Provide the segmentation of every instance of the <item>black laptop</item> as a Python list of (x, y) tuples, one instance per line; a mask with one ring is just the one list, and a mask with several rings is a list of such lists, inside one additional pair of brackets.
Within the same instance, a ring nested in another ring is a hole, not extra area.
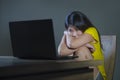
[(13, 56), (16, 57), (24, 59), (72, 59), (76, 57), (74, 56), (68, 56), (62, 57), (58, 55), (55, 44), (54, 32), (52, 19), (43, 19), (41, 20), (37, 20), (21, 21), (17, 21), (9, 22), (10, 35), (11, 39), (11, 43), (13, 51)]

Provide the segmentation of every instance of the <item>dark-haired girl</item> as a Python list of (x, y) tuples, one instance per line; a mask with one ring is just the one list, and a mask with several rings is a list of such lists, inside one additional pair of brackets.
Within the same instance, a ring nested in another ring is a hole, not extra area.
[[(102, 51), (100, 39), (98, 31), (95, 27), (90, 21), (87, 17), (87, 16), (82, 13), (78, 11), (74, 11), (72, 12), (66, 16), (65, 25), (66, 31), (65, 29), (64, 34), (58, 48), (58, 51), (61, 56), (71, 55), (71, 54), (79, 56), (79, 57), (75, 59), (78, 60), (92, 60), (90, 59), (99, 60), (103, 60), (103, 63), (104, 61), (104, 56)], [(104, 80), (107, 80), (106, 74), (104, 68), (104, 63), (103, 64), (97, 67), (97, 68), (101, 74)]]

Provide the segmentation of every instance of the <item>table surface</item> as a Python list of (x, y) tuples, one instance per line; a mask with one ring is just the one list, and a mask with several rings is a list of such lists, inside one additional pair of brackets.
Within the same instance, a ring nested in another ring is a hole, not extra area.
[(55, 64), (71, 65), (72, 67), (73, 64), (77, 66), (76, 67), (78, 66), (79, 67), (94, 66), (101, 65), (102, 63), (102, 61), (100, 60), (89, 60), (83, 61), (69, 60), (36, 60), (30, 59), (32, 60), (26, 59), (21, 59), (11, 56), (0, 56), (0, 68), (10, 66), (17, 66), (24, 65), (28, 65), (33, 64), (31, 65), (35, 64), (33, 65), (38, 64), (36, 65), (41, 64), (39, 65), (44, 64), (52, 64), (50, 65)]
[(19, 59), (15, 57), (11, 56), (0, 56), (0, 77), (4, 77), (8, 76), (19, 75), (31, 74), (38, 73), (54, 71), (67, 70), (77, 69), (81, 69), (91, 66), (97, 66), (103, 63), (102, 62), (101, 60), (95, 60), (83, 61), (67, 60), (33, 60), (23, 59)]

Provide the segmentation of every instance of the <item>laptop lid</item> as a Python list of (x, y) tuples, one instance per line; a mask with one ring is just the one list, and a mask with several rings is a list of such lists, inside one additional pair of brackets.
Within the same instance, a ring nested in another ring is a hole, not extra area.
[(10, 32), (11, 41), (13, 52), (13, 56), (20, 58), (29, 59), (55, 59), (57, 55), (56, 51), (54, 35), (53, 24), (52, 19), (46, 19), (42, 20), (37, 20), (23, 21), (19, 21), (9, 22), (9, 26)]

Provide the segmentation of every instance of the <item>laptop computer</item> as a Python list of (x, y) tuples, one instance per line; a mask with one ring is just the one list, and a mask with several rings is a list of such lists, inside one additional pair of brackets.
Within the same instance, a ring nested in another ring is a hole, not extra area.
[(13, 56), (16, 57), (24, 59), (72, 59), (76, 57), (72, 56), (66, 56), (62, 57), (58, 55), (55, 44), (54, 32), (52, 19), (43, 19), (41, 20), (37, 20), (21, 21), (15, 21), (9, 22), (9, 26), (11, 42), (12, 47), (13, 51)]

